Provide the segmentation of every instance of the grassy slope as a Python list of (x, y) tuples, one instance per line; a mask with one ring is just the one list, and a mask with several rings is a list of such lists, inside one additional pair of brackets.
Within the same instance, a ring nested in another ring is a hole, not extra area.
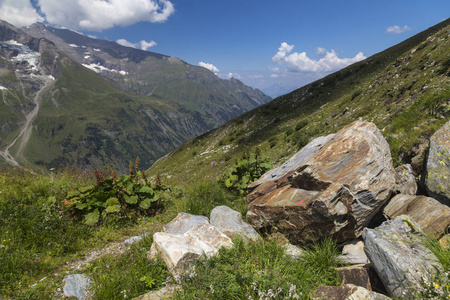
[[(216, 177), (235, 159), (240, 157), (244, 147), (254, 148), (258, 147), (276, 163), (281, 163), (294, 153), (311, 138), (335, 132), (347, 124), (359, 118), (374, 122), (383, 132), (390, 144), (395, 164), (408, 163), (411, 159), (411, 149), (427, 137), (446, 121), (449, 115), (445, 113), (450, 92), (449, 75), (450, 19), (439, 24), (405, 41), (382, 52), (272, 101), (232, 120), (219, 128), (186, 143), (159, 160), (150, 168), (150, 172), (164, 174), (171, 177), (174, 182), (186, 178)], [(306, 126), (295, 132), (296, 124), (307, 121)], [(211, 166), (212, 161), (225, 161), (220, 167)]]

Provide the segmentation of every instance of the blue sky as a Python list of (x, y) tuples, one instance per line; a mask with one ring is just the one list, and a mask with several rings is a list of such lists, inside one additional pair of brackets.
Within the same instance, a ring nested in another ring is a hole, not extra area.
[(20, 27), (39, 21), (52, 26), (72, 29), (87, 35), (180, 58), (188, 63), (207, 67), (222, 78), (234, 77), (255, 88), (259, 88), (271, 96), (276, 96), (291, 91), (337, 70), (347, 65), (370, 56), (400, 42), (413, 35), (448, 18), (450, 10), (450, 0), (388, 0), (366, 1), (347, 0), (302, 1), (296, 0), (159, 0), (0, 0), (0, 18)]

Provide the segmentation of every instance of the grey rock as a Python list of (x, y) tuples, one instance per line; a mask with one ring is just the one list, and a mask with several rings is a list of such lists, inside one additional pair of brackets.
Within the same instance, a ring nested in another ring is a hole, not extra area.
[(90, 283), (90, 279), (84, 275), (82, 274), (71, 274), (73, 275), (69, 275), (62, 280), (66, 283), (65, 284), (63, 290), (65, 298), (66, 297), (75, 297), (79, 300), (84, 300), (88, 298), (88, 288)]
[(395, 297), (406, 297), (411, 296), (413, 291), (421, 282), (423, 278), (430, 278), (437, 275), (437, 272), (442, 271), (443, 267), (438, 261), (435, 255), (421, 243), (418, 237), (423, 234), (418, 224), (413, 221), (410, 217), (403, 215), (391, 220), (386, 221), (381, 225), (374, 229), (365, 228), (362, 235), (365, 243), (365, 251), (375, 270), (381, 279), (389, 294)]
[(252, 226), (244, 222), (240, 213), (226, 206), (216, 206), (211, 212), (210, 219), (210, 223), (217, 228), (226, 235), (232, 239), (241, 236), (244, 241), (255, 241), (261, 239), (260, 235), (257, 232)]
[(395, 178), (396, 184), (395, 193), (399, 194), (412, 195), (416, 195), (417, 191), (417, 185), (413, 170), (411, 165), (409, 164), (405, 164), (395, 168)]
[(265, 173), (261, 178), (249, 185), (248, 189), (252, 190), (264, 183), (270, 181), (275, 181), (280, 178), (292, 171), (300, 167), (318, 151), (335, 135), (331, 134), (327, 136), (322, 136), (314, 139), (295, 154), (287, 161), (284, 164)]
[(210, 223), (207, 217), (189, 214), (188, 213), (180, 212), (174, 219), (163, 227), (163, 232), (173, 234), (183, 234), (192, 228), (196, 226)]
[(391, 219), (404, 214), (410, 216), (421, 228), (426, 234), (434, 238), (438, 239), (446, 233), (450, 228), (450, 207), (442, 204), (438, 201), (430, 197), (398, 194), (394, 197), (383, 210), (383, 213), (386, 218)]
[(296, 260), (300, 259), (303, 255), (303, 250), (300, 248), (290, 243), (287, 243), (282, 246), (284, 248), (286, 255), (290, 257), (291, 259)]
[(369, 262), (368, 258), (364, 251), (364, 242), (361, 240), (353, 240), (346, 243), (343, 248), (342, 254), (340, 257), (340, 259), (342, 263), (355, 265), (360, 264), (368, 264)]
[(430, 140), (429, 152), (426, 164), (425, 177), (425, 186), (430, 196), (449, 206), (450, 204), (450, 121), (434, 133)]
[(373, 123), (357, 121), (343, 128), (314, 154), (302, 165), (274, 181), (267, 181), (259, 186), (247, 196), (246, 201), (248, 206), (247, 221), (257, 230), (267, 229), (273, 231), (283, 232), (293, 244), (306, 244), (315, 239), (330, 236), (340, 241), (346, 241), (359, 237), (363, 230), (385, 202), (389, 199), (395, 187), (394, 171), (389, 146), (379, 129)]

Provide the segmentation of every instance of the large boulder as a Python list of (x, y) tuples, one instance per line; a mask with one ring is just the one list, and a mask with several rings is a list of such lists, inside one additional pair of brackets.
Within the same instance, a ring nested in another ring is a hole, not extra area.
[(252, 226), (263, 231), (279, 231), (284, 233), (293, 244), (303, 244), (322, 237), (331, 236), (340, 241), (344, 241), (359, 237), (363, 229), (380, 208), (389, 198), (395, 187), (394, 169), (392, 163), (389, 146), (381, 133), (373, 123), (357, 121), (342, 129), (305, 162), (277, 179), (263, 183), (247, 196), (248, 210), (247, 219)]
[(258, 233), (252, 226), (247, 223), (243, 221), (241, 213), (230, 208), (226, 206), (216, 206), (211, 212), (210, 219), (210, 223), (217, 228), (222, 232), (229, 237), (233, 239), (239, 236), (243, 238), (244, 241), (255, 241), (261, 239)]
[(425, 185), (429, 195), (447, 205), (450, 205), (450, 121), (434, 133), (430, 140), (430, 144), (425, 173)]
[(420, 226), (407, 216), (403, 215), (391, 220), (386, 221), (381, 225), (374, 229), (365, 228), (362, 235), (365, 242), (365, 251), (375, 270), (381, 279), (386, 289), (390, 295), (400, 298), (405, 297), (411, 297), (414, 292), (424, 279), (429, 280), (443, 270), (443, 266), (438, 261), (435, 255), (421, 243), (419, 238), (422, 234)]
[(389, 219), (393, 219), (398, 216), (403, 215), (408, 215), (417, 223), (426, 234), (434, 238), (438, 239), (446, 233), (450, 228), (450, 207), (444, 205), (432, 198), (424, 196), (416, 196), (399, 194), (394, 197), (383, 210), (384, 216)]
[(153, 244), (157, 253), (164, 261), (170, 271), (174, 274), (184, 274), (188, 272), (193, 265), (195, 260), (201, 258), (204, 254), (208, 257), (215, 255), (221, 247), (231, 247), (233, 244), (230, 238), (221, 232), (215, 227), (208, 223), (208, 224), (199, 225), (192, 228), (182, 234), (173, 234), (165, 232), (158, 232), (153, 235)]

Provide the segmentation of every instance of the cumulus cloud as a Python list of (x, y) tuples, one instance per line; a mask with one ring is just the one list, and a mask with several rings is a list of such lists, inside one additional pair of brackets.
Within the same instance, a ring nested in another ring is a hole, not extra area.
[(4, 20), (18, 27), (21, 27), (29, 25), (33, 23), (40, 22), (44, 21), (44, 18), (39, 15), (36, 10), (31, 4), (30, 0), (3, 0), (0, 4), (0, 19)]
[(281, 70), (277, 67), (269, 67), (268, 69), (273, 72), (277, 73)]
[(277, 52), (272, 58), (273, 61), (281, 65), (286, 65), (287, 69), (292, 72), (329, 72), (338, 70), (351, 64), (362, 60), (366, 58), (362, 52), (359, 52), (354, 58), (339, 58), (334, 50), (329, 51), (323, 48), (319, 48), (323, 57), (317, 61), (307, 56), (306, 52), (300, 52), (302, 53), (295, 52), (290, 54), (294, 47), (294, 45), (288, 45), (287, 43), (283, 42)]
[(212, 64), (208, 63), (201, 62), (200, 61), (198, 65), (207, 69), (214, 73), (216, 75), (218, 75), (219, 71), (219, 69)]
[(411, 28), (410, 27), (406, 25), (402, 27), (401, 27), (397, 25), (393, 25), (395, 26), (391, 26), (387, 27), (386, 31), (387, 33), (396, 34), (400, 34), (407, 31), (411, 30)]
[(141, 41), (137, 43), (133, 43), (128, 41), (124, 39), (120, 39), (116, 41), (119, 44), (123, 46), (129, 47), (143, 49), (141, 50), (146, 50), (149, 48), (157, 45), (157, 43), (153, 41), (148, 42), (144, 40), (141, 40)]
[(327, 51), (326, 49), (321, 47), (317, 47), (316, 50), (316, 54), (321, 56), (326, 55)]
[[(99, 31), (116, 26), (127, 26), (139, 22), (163, 22), (167, 20), (169, 16), (175, 12), (173, 4), (167, 0), (57, 0), (3, 0), (0, 9), (0, 17), (16, 25), (24, 26), (39, 21), (46, 21), (53, 25), (74, 29), (94, 31)], [(33, 7), (32, 2), (39, 8), (39, 12)]]
[(270, 77), (273, 78), (277, 78), (280, 76), (277, 74), (271, 74)]

